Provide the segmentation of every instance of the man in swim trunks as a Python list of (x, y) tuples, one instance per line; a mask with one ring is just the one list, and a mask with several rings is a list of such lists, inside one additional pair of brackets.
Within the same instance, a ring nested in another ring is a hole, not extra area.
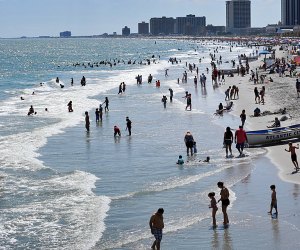
[(299, 171), (299, 168), (297, 158), (296, 151), (294, 150), (299, 149), (299, 145), (298, 143), (296, 148), (296, 146), (293, 146), (292, 142), (289, 142), (289, 149), (287, 149), (289, 150), (285, 149), (286, 152), (291, 152), (291, 159), (293, 164), (294, 164), (296, 171)]
[(163, 216), (164, 210), (163, 208), (159, 208), (155, 214), (151, 216), (149, 223), (149, 224), (151, 231), (155, 238), (155, 240), (152, 245), (151, 248), (154, 249), (160, 250), (160, 245), (162, 238), (162, 234), (163, 236), (162, 230), (164, 227)]
[(236, 147), (238, 150), (240, 154), (241, 157), (243, 155), (243, 151), (245, 142), (248, 142), (247, 136), (245, 131), (244, 131), (242, 126), (239, 126), (239, 131), (238, 129), (235, 133), (235, 139)]

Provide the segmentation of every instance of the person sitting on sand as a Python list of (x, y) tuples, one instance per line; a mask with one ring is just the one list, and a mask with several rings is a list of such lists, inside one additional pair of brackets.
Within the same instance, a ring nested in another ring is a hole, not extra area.
[(176, 164), (180, 165), (183, 165), (184, 163), (184, 161), (182, 155), (179, 155), (179, 157), (176, 163)]
[(267, 126), (267, 128), (269, 128), (280, 127), (281, 125), (279, 120), (276, 116), (274, 122), (271, 126)]
[(261, 115), (261, 110), (257, 107), (254, 111), (254, 117), (257, 117)]

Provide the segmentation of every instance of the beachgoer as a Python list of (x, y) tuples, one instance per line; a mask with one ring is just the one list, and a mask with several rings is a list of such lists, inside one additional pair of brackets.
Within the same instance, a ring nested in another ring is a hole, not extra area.
[(163, 94), (162, 100), (164, 107), (165, 109), (166, 107), (167, 97), (164, 95)]
[(280, 127), (281, 125), (279, 120), (276, 116), (274, 122), (271, 126), (267, 126), (267, 128), (269, 128)]
[(184, 141), (186, 145), (187, 151), (187, 155), (189, 155), (189, 150), (191, 151), (191, 155), (193, 155), (193, 151), (194, 139), (192, 135), (188, 130), (186, 134), (185, 133)]
[(89, 116), (87, 111), (85, 111), (85, 126), (88, 133), (90, 129), (90, 123)]
[(260, 99), (259, 92), (256, 86), (254, 89), (255, 99), (255, 103), (258, 104), (260, 103)]
[(97, 124), (99, 121), (100, 115), (100, 113), (97, 107), (95, 112), (96, 120)]
[(254, 117), (257, 117), (261, 115), (261, 111), (257, 106), (254, 110)]
[(197, 152), (197, 146), (195, 140), (193, 143), (193, 153), (196, 154)]
[(114, 128), (114, 136), (118, 136), (116, 135), (121, 136), (121, 132), (118, 126), (115, 125)]
[(228, 151), (230, 152), (230, 156), (232, 156), (232, 150), (231, 146), (233, 142), (233, 134), (230, 127), (227, 127), (225, 133), (224, 131), (224, 136), (223, 143), (225, 147), (226, 151), (226, 158), (228, 158)]
[(296, 171), (300, 170), (299, 169), (297, 158), (296, 149), (299, 149), (299, 144), (296, 145), (298, 146), (294, 146), (291, 141), (290, 143), (289, 141), (289, 147), (288, 151), (286, 148), (285, 151), (287, 152), (291, 152), (291, 159), (293, 164), (294, 164)]
[(180, 165), (183, 165), (184, 163), (184, 161), (182, 155), (179, 155), (179, 157), (176, 163), (176, 164)]
[(243, 156), (243, 151), (245, 144), (245, 142), (248, 142), (247, 136), (245, 131), (244, 131), (242, 126), (239, 126), (239, 130), (236, 130), (235, 135), (235, 139), (236, 147), (238, 150), (240, 154), (240, 156)]
[(109, 102), (108, 97), (105, 97), (105, 100), (102, 104), (102, 105), (105, 104), (105, 108), (104, 106), (105, 112), (109, 111), (108, 105), (109, 107)]
[(69, 101), (68, 105), (67, 103), (68, 108), (68, 112), (73, 112), (72, 105), (72, 101)]
[(192, 108), (191, 99), (191, 94), (188, 94), (187, 99), (186, 97), (187, 104), (185, 109), (186, 111), (189, 106), (190, 109), (189, 110), (190, 112)]
[(242, 126), (243, 128), (246, 120), (246, 117), (245, 110), (242, 110), (242, 112), (240, 116), (242, 124)]
[(223, 220), (223, 225), (226, 226), (230, 223), (229, 222), (227, 211), (227, 208), (230, 204), (229, 196), (229, 192), (227, 188), (225, 187), (223, 182), (218, 182), (217, 185), (221, 190), (220, 195), (221, 196), (219, 200), (217, 201), (220, 202), (221, 200), (222, 206), (222, 210), (224, 221)]
[(160, 246), (163, 234), (164, 223), (163, 218), (164, 209), (163, 208), (159, 208), (156, 213), (152, 215), (150, 219), (149, 224), (151, 230), (151, 234), (154, 235), (155, 239), (155, 240), (152, 245), (151, 248), (154, 249), (160, 250)]
[(130, 121), (129, 117), (126, 117), (126, 130), (128, 130), (129, 134), (129, 136), (131, 136), (131, 132), (132, 124), (131, 119)]
[(214, 192), (210, 192), (208, 195), (208, 196), (211, 200), (209, 208), (213, 209), (212, 210), (212, 216), (213, 224), (213, 228), (216, 228), (217, 227), (216, 220), (216, 213), (218, 209), (217, 204), (215, 197), (215, 193)]
[(276, 189), (275, 191), (276, 187), (275, 185), (271, 185), (270, 188), (272, 192), (271, 196), (271, 200), (270, 211), (267, 213), (272, 214), (273, 207), (275, 210), (275, 214), (278, 215), (277, 204)]
[(172, 102), (173, 96), (173, 91), (170, 87), (169, 89), (170, 95), (170, 102)]
[(35, 112), (33, 106), (31, 105), (30, 107), (27, 115), (29, 116), (30, 115), (35, 114)]
[(102, 104), (100, 104), (99, 109), (99, 113), (100, 121), (102, 122), (103, 113), (103, 109)]

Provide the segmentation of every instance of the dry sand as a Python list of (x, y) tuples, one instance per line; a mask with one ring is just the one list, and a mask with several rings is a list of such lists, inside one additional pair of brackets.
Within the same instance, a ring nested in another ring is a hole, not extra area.
[[(287, 114), (292, 116), (292, 119), (281, 122), (281, 126), (287, 126), (299, 123), (300, 117), (298, 110), (298, 101), (296, 89), (295, 87), (296, 77), (280, 77), (277, 73), (268, 75), (268, 71), (258, 70), (259, 66), (263, 64), (264, 55), (262, 56), (256, 61), (248, 63), (250, 67), (254, 72), (257, 67), (259, 74), (267, 74), (265, 84), (256, 84), (255, 86), (253, 81), (249, 81), (251, 75), (228, 77), (226, 79), (226, 84), (221, 86), (221, 90), (224, 92), (230, 86), (235, 85), (239, 87), (239, 99), (234, 102), (233, 114), (239, 116), (244, 108), (245, 108), (247, 117), (245, 124), (245, 131), (266, 129), (267, 126), (272, 124), (276, 116), (280, 118), (283, 115), (269, 115), (258, 117), (252, 117), (254, 108), (259, 107), (262, 113), (264, 111), (269, 111), (274, 112), (281, 108), (287, 108)], [(294, 167), (290, 157), (290, 153), (285, 151), (284, 148), (288, 149), (288, 142), (287, 144), (269, 147), (265, 147), (268, 151), (267, 156), (271, 159), (272, 163), (278, 167), (279, 171), (279, 176), (282, 180), (300, 184), (300, 173), (294, 174), (290, 174), (294, 171)], [(263, 85), (266, 87), (265, 98), (265, 104), (255, 104), (254, 93), (254, 88), (257, 87), (259, 91)], [(277, 46), (276, 48), (276, 58), (292, 58), (288, 51), (279, 51)], [(270, 75), (275, 82), (268, 82)]]

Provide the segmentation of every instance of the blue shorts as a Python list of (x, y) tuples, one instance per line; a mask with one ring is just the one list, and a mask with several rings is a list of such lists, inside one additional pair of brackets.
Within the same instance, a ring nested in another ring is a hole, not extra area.
[(162, 239), (162, 229), (153, 228), (152, 232), (156, 240), (161, 241)]

